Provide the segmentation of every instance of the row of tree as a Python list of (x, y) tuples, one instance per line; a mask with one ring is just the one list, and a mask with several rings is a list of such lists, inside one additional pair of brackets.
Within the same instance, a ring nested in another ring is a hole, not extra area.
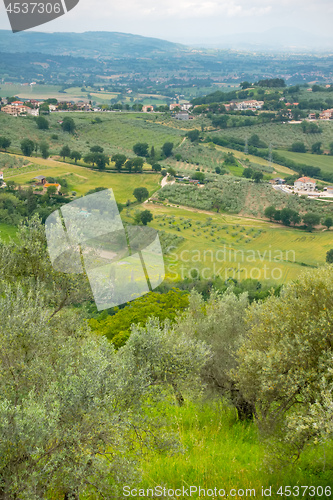
[[(292, 224), (295, 226), (303, 221), (304, 224), (310, 232), (316, 226), (320, 224), (321, 220), (321, 216), (313, 212), (309, 212), (303, 215), (301, 215), (296, 211), (289, 208), (277, 209), (273, 206), (268, 206), (265, 210), (264, 215), (272, 221), (280, 222), (286, 226), (290, 226)], [(322, 220), (322, 224), (327, 227), (328, 231), (333, 225), (333, 217), (327, 216)]]

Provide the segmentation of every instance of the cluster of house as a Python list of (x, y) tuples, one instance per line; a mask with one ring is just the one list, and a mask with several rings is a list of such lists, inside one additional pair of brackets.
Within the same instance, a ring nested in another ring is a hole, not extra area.
[[(333, 120), (333, 109), (329, 109), (322, 111), (319, 115), (319, 119), (324, 120)], [(318, 118), (317, 117), (316, 113), (311, 113), (307, 116), (310, 120), (314, 120)]]
[[(184, 104), (177, 103), (173, 103), (169, 105), (169, 110), (172, 111), (188, 112), (192, 106), (190, 103), (182, 103)], [(154, 106), (152, 105), (145, 105), (142, 107), (142, 111), (145, 112), (153, 112), (154, 110)]]
[[(45, 101), (39, 101), (32, 99), (24, 101), (19, 100), (8, 103), (1, 107), (1, 111), (9, 115), (14, 116), (30, 115), (37, 116), (39, 115), (39, 108)], [(76, 102), (78, 103), (64, 101), (66, 102), (60, 102), (56, 104), (49, 104), (49, 111), (53, 112), (65, 110), (72, 111), (92, 111), (92, 106), (88, 103), (82, 101)]]

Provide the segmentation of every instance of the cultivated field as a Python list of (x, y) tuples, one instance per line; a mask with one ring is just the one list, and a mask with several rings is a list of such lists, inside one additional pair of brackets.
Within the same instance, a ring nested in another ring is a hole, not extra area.
[(190, 277), (194, 278), (199, 276), (203, 279), (209, 279), (219, 274), (223, 279), (234, 278), (238, 280), (251, 278), (266, 282), (285, 282), (297, 277), (303, 266), (315, 266), (324, 264), (327, 251), (332, 248), (333, 236), (333, 231), (325, 231), (310, 233), (298, 229), (286, 228), (280, 225), (253, 219), (222, 214), (217, 214), (191, 209), (154, 205), (150, 203), (143, 206), (152, 211), (155, 220), (150, 224), (155, 228), (185, 239), (175, 248), (171, 248), (166, 257), (167, 278), (175, 281)]

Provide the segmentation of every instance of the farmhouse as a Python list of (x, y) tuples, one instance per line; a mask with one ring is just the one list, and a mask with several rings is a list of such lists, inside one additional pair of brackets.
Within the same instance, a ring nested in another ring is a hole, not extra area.
[(326, 193), (333, 196), (333, 186), (328, 186), (326, 191), (328, 192)]
[(172, 111), (177, 108), (181, 109), (181, 105), (178, 103), (171, 103), (169, 106), (170, 111)]
[(321, 120), (328, 120), (333, 119), (333, 109), (328, 109), (323, 111), (322, 111), (319, 116)]
[(46, 177), (45, 177), (41, 175), (34, 177), (33, 179), (38, 181), (38, 185), (45, 185), (46, 183)]
[(294, 186), (295, 190), (302, 191), (315, 191), (316, 187), (316, 182), (312, 179), (308, 177), (301, 177), (294, 182)]
[(261, 109), (264, 104), (264, 102), (263, 101), (251, 100), (247, 100), (249, 101), (245, 101), (237, 103), (236, 104), (236, 109), (238, 110), (242, 110), (253, 109), (251, 110)]

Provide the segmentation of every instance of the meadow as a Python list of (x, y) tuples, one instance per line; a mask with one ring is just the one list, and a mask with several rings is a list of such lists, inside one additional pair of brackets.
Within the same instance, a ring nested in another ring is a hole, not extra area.
[[(238, 490), (227, 496), (237, 499), (248, 497), (262, 497), (262, 487), (272, 487), (270, 498), (281, 499), (285, 496), (277, 493), (281, 486), (331, 486), (333, 480), (331, 471), (325, 471), (325, 460), (318, 459), (325, 454), (327, 462), (332, 459), (333, 450), (331, 446), (323, 450), (322, 446), (311, 447), (294, 467), (285, 467), (280, 471), (271, 471), (266, 461), (267, 451), (264, 443), (259, 439), (257, 427), (252, 422), (239, 422), (233, 410), (222, 404), (196, 404), (188, 402), (181, 408), (169, 406), (165, 411), (172, 423), (172, 429), (181, 444), (182, 449), (179, 453), (157, 452), (149, 452), (141, 464), (143, 479), (136, 487), (146, 489), (160, 485), (168, 489), (187, 488), (195, 486), (205, 489), (225, 489), (226, 495), (233, 489)], [(302, 489), (300, 495), (294, 494), (292, 498), (301, 498), (306, 499), (315, 498), (309, 492), (302, 495)], [(192, 494), (193, 499), (204, 498), (208, 496), (197, 492)], [(252, 494), (245, 495), (245, 490), (252, 490)], [(209, 495), (214, 499), (220, 497)], [(175, 498), (170, 495), (165, 498)]]
[(325, 155), (316, 155), (309, 153), (299, 153), (283, 150), (279, 150), (278, 153), (282, 156), (297, 163), (311, 166), (318, 167), (325, 173), (333, 173), (333, 156)]
[(145, 186), (151, 196), (159, 187), (160, 175), (152, 173), (134, 174), (124, 174), (101, 172), (76, 165), (68, 164), (51, 160), (46, 160), (39, 158), (32, 158), (33, 163), (25, 167), (20, 168), (18, 174), (16, 169), (9, 169), (4, 171), (5, 178), (8, 182), (11, 180), (21, 185), (32, 185), (34, 176), (41, 175), (48, 177), (65, 178), (69, 185), (70, 190), (74, 191), (79, 195), (83, 195), (92, 189), (99, 187), (112, 188), (118, 202), (125, 203), (129, 200), (134, 201), (133, 191), (136, 187)]

